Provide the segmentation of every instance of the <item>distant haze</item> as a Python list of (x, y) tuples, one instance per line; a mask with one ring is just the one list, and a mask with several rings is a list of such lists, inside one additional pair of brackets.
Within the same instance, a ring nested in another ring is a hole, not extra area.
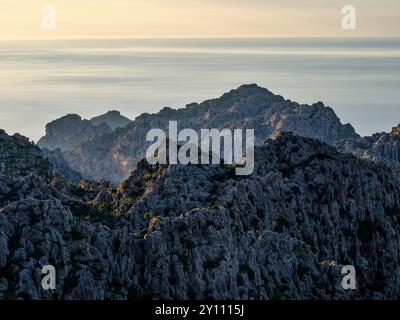
[(400, 122), (400, 38), (375, 38), (343, 39), (336, 38), (306, 39), (293, 39), (265, 38), (261, 39), (192, 39), (126, 40), (0, 41), (0, 127), (10, 133), (19, 132), (37, 141), (44, 133), (46, 123), (70, 113), (76, 113), (88, 119), (111, 110), (117, 110), (131, 119), (144, 112), (158, 112), (163, 106), (182, 107), (188, 103), (218, 97), (227, 91), (247, 83), (256, 83), (278, 94), (301, 103), (310, 103), (321, 101), (332, 107), (344, 123), (350, 122), (359, 134), (365, 135), (380, 131), (387, 131)]
[[(0, 0), (0, 126), (10, 133), (19, 132), (37, 141), (44, 133), (45, 123), (69, 113), (76, 113), (87, 119), (115, 109), (132, 119), (143, 112), (155, 112), (164, 106), (181, 107), (188, 103), (220, 96), (226, 91), (247, 83), (256, 83), (288, 98), (303, 103), (310, 103), (320, 100), (333, 107), (343, 122), (350, 122), (361, 135), (389, 129), (400, 121), (399, 94), (400, 74), (400, 29), (400, 0), (295, 0), (61, 0)], [(355, 5), (357, 16), (356, 30), (341, 29), (342, 7), (347, 4)], [(54, 5), (56, 9), (56, 30), (42, 30), (42, 8), (46, 5)]]
[[(354, 0), (350, 1), (336, 0), (208, 0), (37, 0), (1, 0), (0, 5), (0, 39), (37, 38), (59, 38), (70, 37), (74, 38), (97, 37), (113, 38), (118, 37), (239, 37), (272, 36), (379, 36), (400, 35), (400, 0)], [(341, 8), (347, 4), (355, 5), (357, 12), (357, 30), (349, 32), (342, 29), (340, 23), (342, 17)], [(42, 14), (42, 7), (48, 4), (55, 5), (57, 14), (57, 29), (53, 31), (44, 31), (41, 26)]]

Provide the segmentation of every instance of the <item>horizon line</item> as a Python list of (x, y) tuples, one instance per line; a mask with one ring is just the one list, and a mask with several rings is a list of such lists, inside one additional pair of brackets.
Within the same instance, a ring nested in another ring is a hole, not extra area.
[(381, 39), (400, 38), (400, 35), (328, 35), (324, 36), (320, 35), (312, 35), (296, 36), (282, 35), (238, 36), (181, 36), (177, 35), (175, 36), (76, 36), (54, 37), (24, 37), (0, 38), (0, 41), (6, 42), (7, 41), (50, 41), (73, 40), (150, 40), (154, 39), (154, 40), (195, 39), (326, 39), (359, 39), (357, 38), (366, 39)]

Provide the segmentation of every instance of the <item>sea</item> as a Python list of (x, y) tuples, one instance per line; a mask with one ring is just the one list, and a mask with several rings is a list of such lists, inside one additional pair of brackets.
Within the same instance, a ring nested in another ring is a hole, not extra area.
[(366, 135), (389, 130), (400, 122), (400, 38), (289, 38), (139, 39), (105, 39), (0, 41), (0, 128), (11, 134), (17, 132), (37, 141), (44, 133), (46, 123), (70, 113), (76, 113), (87, 119), (112, 110), (118, 110), (124, 115), (132, 119), (144, 112), (154, 113), (164, 107), (181, 108), (190, 103), (218, 97), (224, 93), (243, 84), (255, 83), (291, 100), (309, 104), (320, 101), (333, 108), (343, 123), (351, 123), (359, 134)]

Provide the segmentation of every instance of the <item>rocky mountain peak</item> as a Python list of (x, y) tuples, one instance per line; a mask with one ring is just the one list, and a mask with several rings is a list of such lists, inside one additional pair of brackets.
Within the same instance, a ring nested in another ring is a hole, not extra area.
[(16, 133), (12, 136), (8, 135), (5, 130), (0, 129), (0, 143), (4, 144), (3, 145), (8, 143), (13, 144), (13, 143), (22, 146), (28, 146), (32, 145), (32, 143), (28, 138)]
[[(204, 108), (223, 113), (227, 111), (232, 113), (232, 107), (246, 115), (246, 112), (250, 117), (254, 109), (252, 106), (256, 105), (259, 107), (268, 107), (275, 103), (283, 102), (286, 100), (282, 97), (274, 94), (270, 91), (255, 84), (246, 84), (223, 94), (221, 97), (214, 99), (207, 100), (200, 104), (200, 109)], [(188, 106), (193, 108), (193, 104)]]
[(36, 174), (47, 178), (51, 175), (52, 169), (49, 161), (43, 158), (42, 151), (27, 138), (19, 134), (14, 134), (13, 136), (9, 136), (4, 130), (0, 130), (0, 174), (9, 177), (18, 177), (27, 176), (32, 174)]
[(224, 94), (221, 98), (224, 99), (231, 97), (242, 97), (258, 95), (266, 95), (279, 97), (275, 95), (272, 92), (265, 88), (261, 87), (256, 84), (244, 84), (239, 87), (228, 92)]
[(93, 125), (97, 126), (102, 124), (106, 124), (113, 130), (117, 129), (118, 128), (124, 127), (129, 124), (131, 120), (123, 116), (122, 116), (120, 112), (115, 110), (113, 110), (94, 118), (90, 119), (90, 121)]
[(8, 136), (5, 130), (1, 129), (0, 130), (0, 139), (2, 139), (2, 140), (7, 138)]
[(137, 162), (144, 158), (146, 149), (149, 145), (145, 140), (147, 132), (153, 128), (158, 128), (168, 131), (168, 122), (173, 120), (178, 122), (178, 129), (191, 128), (197, 131), (203, 128), (231, 129), (250, 128), (255, 130), (256, 144), (260, 144), (265, 139), (274, 138), (282, 132), (292, 132), (297, 135), (314, 138), (330, 144), (336, 141), (344, 139), (355, 139), (359, 138), (351, 124), (343, 125), (332, 109), (319, 102), (312, 105), (301, 104), (287, 100), (255, 84), (249, 84), (230, 91), (215, 99), (207, 100), (201, 103), (192, 103), (181, 109), (164, 108), (156, 114), (142, 114), (127, 126), (117, 132), (96, 137), (81, 144), (76, 148), (67, 152), (65, 158), (72, 168), (86, 178), (98, 181), (102, 179), (116, 183), (127, 177), (136, 166)]
[(54, 150), (59, 149), (63, 151), (70, 150), (81, 143), (86, 141), (91, 140), (95, 137), (106, 133), (110, 133), (112, 130), (108, 124), (104, 123), (97, 125), (93, 125), (91, 121), (82, 119), (79, 115), (74, 114), (70, 114), (53, 121), (46, 125), (46, 135), (39, 140), (38, 144), (41, 148), (45, 148), (49, 150)]
[(42, 148), (52, 151), (58, 149), (62, 151), (68, 151), (82, 143), (92, 140), (97, 137), (107, 133), (112, 133), (116, 128), (124, 127), (131, 122), (131, 120), (121, 115), (119, 111), (114, 110), (100, 116), (92, 118), (91, 120), (82, 119), (78, 114), (69, 114), (51, 122), (46, 125), (46, 135), (38, 141), (38, 145)]
[(400, 124), (399, 124), (395, 127), (393, 127), (390, 133), (390, 135), (395, 136), (400, 136)]

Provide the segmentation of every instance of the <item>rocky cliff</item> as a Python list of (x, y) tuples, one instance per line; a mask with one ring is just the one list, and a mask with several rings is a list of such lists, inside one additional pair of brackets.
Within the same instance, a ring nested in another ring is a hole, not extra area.
[(46, 135), (38, 141), (38, 145), (51, 151), (58, 149), (65, 151), (71, 150), (81, 143), (92, 140), (105, 134), (113, 132), (115, 129), (126, 126), (127, 124), (131, 122), (128, 118), (124, 117), (117, 111), (111, 111), (103, 115), (93, 118), (90, 120), (86, 120), (75, 114), (69, 114), (46, 125)]
[(384, 132), (375, 134), (371, 136), (355, 138), (357, 139), (343, 140), (334, 142), (334, 146), (339, 150), (343, 152), (349, 152), (361, 158), (370, 160), (377, 163), (382, 163), (394, 170), (399, 178), (400, 180), (400, 125), (392, 128), (391, 132), (387, 133)]
[[(48, 178), (49, 170), (39, 171), (29, 162), (14, 173), (0, 174), (0, 299), (26, 298), (73, 299), (286, 299), (400, 298), (400, 256), (399, 203), (400, 187), (392, 171), (385, 166), (340, 153), (323, 142), (283, 133), (257, 147), (255, 172), (250, 176), (235, 177), (233, 166), (176, 165), (152, 166), (141, 160), (133, 174), (116, 189), (107, 183), (84, 182), (73, 186), (59, 176)], [(57, 271), (57, 290), (51, 291), (41, 290), (41, 269), (44, 264), (53, 264)], [(341, 285), (341, 265), (354, 265), (357, 271), (357, 290), (344, 291)], [(9, 157), (20, 139), (5, 137), (10, 143), (0, 145), (1, 165), (9, 169)], [(29, 155), (34, 146), (26, 145)], [(26, 176), (24, 169), (33, 173)]]
[(20, 178), (31, 174), (42, 175), (48, 174), (51, 166), (49, 161), (43, 158), (43, 155), (39, 148), (29, 141), (29, 139), (18, 134), (11, 136), (7, 135), (5, 131), (0, 129), (0, 174), (10, 178)]
[(343, 125), (332, 109), (320, 103), (309, 105), (302, 105), (284, 98), (256, 85), (244, 85), (223, 95), (217, 99), (208, 100), (200, 104), (194, 103), (188, 105), (184, 108), (176, 110), (166, 107), (156, 114), (142, 114), (126, 127), (105, 135), (95, 137), (91, 140), (81, 143), (72, 150), (64, 153), (65, 159), (73, 169), (81, 173), (83, 177), (97, 181), (104, 179), (117, 184), (123, 179), (127, 178), (138, 162), (145, 156), (145, 152), (149, 144), (145, 142), (146, 135), (149, 130), (155, 128), (167, 130), (169, 120), (178, 120), (178, 129), (191, 128), (197, 130), (204, 128), (215, 128), (219, 129), (228, 128), (254, 128), (258, 145), (265, 139), (275, 137), (281, 132), (289, 131), (298, 135), (315, 138), (328, 143), (344, 139), (354, 139), (359, 138), (350, 124)]
[(78, 183), (82, 180), (82, 176), (77, 172), (71, 169), (69, 165), (65, 160), (63, 155), (60, 149), (56, 149), (52, 151), (48, 150), (49, 149), (42, 148), (41, 151), (42, 151), (42, 155), (52, 164), (54, 170), (56, 171), (69, 181), (73, 183)]

